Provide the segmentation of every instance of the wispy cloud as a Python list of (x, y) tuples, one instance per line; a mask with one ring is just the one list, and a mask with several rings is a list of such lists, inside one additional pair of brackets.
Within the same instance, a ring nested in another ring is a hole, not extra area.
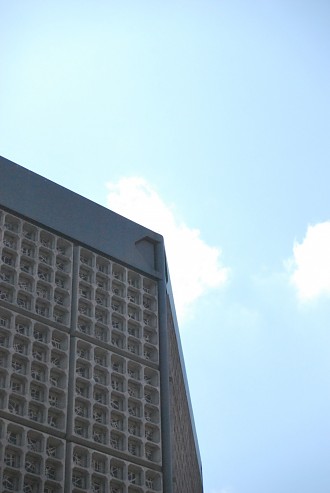
[(290, 280), (297, 290), (298, 297), (300, 301), (304, 302), (315, 299), (322, 295), (330, 296), (330, 221), (325, 221), (308, 227), (305, 237), (301, 243), (295, 242), (293, 249), (293, 258), (291, 262), (291, 267), (292, 271)]
[(163, 235), (165, 239), (166, 249), (179, 322), (187, 314), (188, 308), (202, 295), (209, 290), (220, 287), (227, 281), (229, 270), (223, 266), (220, 260), (221, 252), (219, 248), (208, 245), (202, 238), (199, 230), (189, 227), (182, 221), (178, 219), (173, 207), (167, 204), (147, 181), (139, 177), (121, 178), (117, 183), (107, 182), (108, 194), (108, 208)]

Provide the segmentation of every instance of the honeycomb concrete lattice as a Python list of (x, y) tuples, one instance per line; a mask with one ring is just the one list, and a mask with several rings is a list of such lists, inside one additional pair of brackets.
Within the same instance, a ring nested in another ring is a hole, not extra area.
[(0, 358), (0, 490), (4, 493), (16, 492), (25, 493), (148, 493), (162, 491), (162, 466), (157, 281), (93, 251), (78, 243), (2, 209), (0, 213)]

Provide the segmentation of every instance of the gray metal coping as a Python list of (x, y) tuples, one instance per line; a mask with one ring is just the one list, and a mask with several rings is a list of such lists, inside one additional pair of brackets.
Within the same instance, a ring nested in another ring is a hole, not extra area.
[(154, 245), (158, 243), (164, 244), (162, 236), (138, 224), (63, 187), (0, 156), (0, 202), (3, 206), (51, 229), (88, 246), (152, 276), (159, 278), (161, 274), (156, 269)]

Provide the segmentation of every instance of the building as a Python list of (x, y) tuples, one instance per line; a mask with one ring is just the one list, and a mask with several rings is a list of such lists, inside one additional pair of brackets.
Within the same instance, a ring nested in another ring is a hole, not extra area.
[(161, 236), (27, 170), (0, 157), (0, 486), (0, 492), (39, 493), (203, 493), (201, 466), (165, 255), (164, 242)]

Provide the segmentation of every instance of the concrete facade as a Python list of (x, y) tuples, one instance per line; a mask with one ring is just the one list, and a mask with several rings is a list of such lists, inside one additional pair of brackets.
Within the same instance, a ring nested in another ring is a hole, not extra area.
[(174, 324), (170, 303), (168, 301), (168, 327), (170, 356), (169, 360), (170, 364), (170, 369), (171, 423), (173, 440), (172, 445), (173, 477), (173, 493), (199, 493), (203, 491), (201, 463), (195, 444), (195, 432), (193, 428), (193, 423), (190, 418), (191, 412), (189, 404), (189, 400), (186, 395), (184, 376), (182, 370), (178, 339)]
[(0, 489), (4, 493), (15, 492), (32, 493), (153, 493), (202, 493), (201, 467), (173, 302), (166, 264), (163, 237), (43, 178), (5, 159), (0, 157)]

